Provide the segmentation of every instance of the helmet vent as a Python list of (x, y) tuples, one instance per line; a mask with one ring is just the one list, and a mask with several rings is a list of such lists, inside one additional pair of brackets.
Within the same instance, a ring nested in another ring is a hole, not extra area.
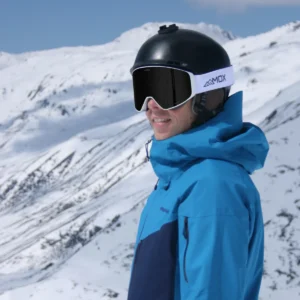
[(164, 34), (174, 32), (178, 30), (179, 29), (177, 25), (175, 24), (171, 24), (173, 25), (167, 26), (166, 25), (160, 26), (160, 28), (158, 32), (160, 34)]
[(182, 64), (180, 62), (176, 61), (172, 61), (168, 60), (167, 63), (168, 64), (180, 66)]
[(169, 60), (165, 62), (169, 65), (172, 65), (180, 67), (185, 67), (189, 64), (183, 62), (175, 61), (174, 61)]

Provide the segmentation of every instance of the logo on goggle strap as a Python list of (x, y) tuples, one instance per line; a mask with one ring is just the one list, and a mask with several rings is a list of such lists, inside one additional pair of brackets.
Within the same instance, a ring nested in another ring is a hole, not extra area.
[(207, 81), (205, 85), (203, 86), (205, 87), (209, 87), (207, 86), (214, 85), (216, 83), (221, 83), (225, 81), (226, 81), (226, 75), (220, 75)]

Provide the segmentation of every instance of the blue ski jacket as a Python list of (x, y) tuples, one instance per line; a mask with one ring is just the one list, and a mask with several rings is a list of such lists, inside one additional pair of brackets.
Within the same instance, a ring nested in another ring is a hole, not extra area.
[(254, 171), (263, 167), (269, 148), (265, 135), (258, 126), (242, 121), (242, 92), (238, 92), (230, 97), (226, 103), (223, 111), (205, 124), (164, 140), (156, 140), (153, 135), (150, 153), (150, 162), (159, 180), (149, 197), (141, 215), (137, 236), (128, 294), (128, 300), (257, 300), (262, 280), (264, 257), (264, 225), (259, 193), (250, 177)]

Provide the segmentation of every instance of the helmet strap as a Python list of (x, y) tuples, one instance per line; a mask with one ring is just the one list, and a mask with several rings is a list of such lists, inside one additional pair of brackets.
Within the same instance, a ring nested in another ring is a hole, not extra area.
[(197, 115), (197, 119), (196, 120), (192, 125), (192, 127), (196, 127), (201, 125), (205, 123), (214, 117), (223, 110), (225, 101), (226, 101), (228, 97), (228, 93), (224, 88), (224, 98), (222, 102), (214, 109), (210, 110), (206, 108), (207, 98), (208, 93), (206, 92), (199, 94), (195, 95), (195, 96), (192, 101), (193, 101), (192, 106), (192, 111)]

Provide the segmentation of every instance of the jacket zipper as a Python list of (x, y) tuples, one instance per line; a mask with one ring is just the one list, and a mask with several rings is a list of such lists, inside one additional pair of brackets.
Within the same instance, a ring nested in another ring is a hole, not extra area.
[(188, 282), (187, 274), (186, 269), (186, 261), (187, 251), (189, 243), (189, 234), (188, 221), (188, 217), (185, 217), (184, 220), (184, 227), (183, 234), (186, 240), (186, 245), (184, 255), (184, 260), (183, 265), (185, 281)]

